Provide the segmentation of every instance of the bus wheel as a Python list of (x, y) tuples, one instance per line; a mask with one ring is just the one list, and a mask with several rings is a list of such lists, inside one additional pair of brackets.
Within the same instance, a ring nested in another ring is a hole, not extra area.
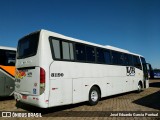
[(138, 88), (137, 92), (140, 93), (142, 90), (142, 84), (140, 83), (138, 84)]
[(90, 89), (89, 96), (89, 104), (92, 106), (97, 104), (99, 100), (100, 96), (100, 92), (98, 88), (94, 86)]

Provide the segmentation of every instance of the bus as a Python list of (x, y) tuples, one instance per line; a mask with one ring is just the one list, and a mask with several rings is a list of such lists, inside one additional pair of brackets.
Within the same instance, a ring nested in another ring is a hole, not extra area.
[(104, 97), (127, 92), (132, 91), (141, 91), (149, 87), (149, 81), (148, 77), (147, 64), (144, 57), (140, 55), (130, 52), (126, 50), (110, 46), (106, 46), (80, 40), (60, 34), (42, 29), (42, 30), (29, 34), (25, 36), (19, 40), (17, 49), (16, 68), (15, 85), (15, 89), (14, 96), (16, 100), (24, 103), (43, 108), (79, 103), (80, 102), (89, 101), (90, 105), (96, 105), (100, 99)]
[(15, 86), (14, 79), (15, 81), (15, 65), (16, 53), (16, 49), (14, 48), (2, 46), (0, 46), (0, 97), (10, 96), (14, 94), (13, 93)]

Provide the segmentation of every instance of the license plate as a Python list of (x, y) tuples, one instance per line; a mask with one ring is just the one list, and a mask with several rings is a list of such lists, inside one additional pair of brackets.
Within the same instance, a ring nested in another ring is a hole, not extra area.
[(22, 98), (23, 99), (27, 99), (27, 96), (23, 95)]

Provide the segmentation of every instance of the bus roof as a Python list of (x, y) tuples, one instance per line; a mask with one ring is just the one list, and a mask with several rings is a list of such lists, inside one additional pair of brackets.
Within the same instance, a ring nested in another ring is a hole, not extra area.
[(16, 51), (16, 48), (3, 46), (0, 46), (0, 49), (8, 50), (12, 50)]
[(44, 33), (49, 35), (50, 36), (51, 36), (63, 39), (75, 42), (82, 43), (94, 46), (108, 49), (116, 51), (130, 54), (138, 56), (142, 56), (141, 55), (133, 53), (127, 50), (112, 46), (108, 45), (102, 45), (94, 43), (89, 42), (84, 40), (80, 40), (75, 38), (69, 37), (58, 33), (46, 30), (42, 29), (40, 31)]

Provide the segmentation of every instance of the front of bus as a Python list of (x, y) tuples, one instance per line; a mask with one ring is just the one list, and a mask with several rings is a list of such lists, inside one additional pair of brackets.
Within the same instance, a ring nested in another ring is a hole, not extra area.
[(44, 98), (46, 97), (44, 93), (45, 93), (45, 88), (46, 74), (45, 67), (44, 67), (40, 65), (41, 51), (39, 46), (41, 45), (40, 43), (41, 35), (41, 31), (39, 31), (34, 33), (33, 33), (26, 36), (19, 40), (17, 50), (16, 70), (15, 81), (15, 91), (14, 96), (16, 100), (21, 102), (36, 106), (43, 108), (49, 107), (48, 106), (48, 101)]

